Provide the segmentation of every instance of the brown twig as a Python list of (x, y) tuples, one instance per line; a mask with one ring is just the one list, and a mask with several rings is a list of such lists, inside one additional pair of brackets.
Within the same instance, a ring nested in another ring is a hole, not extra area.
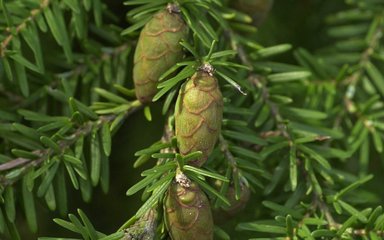
[[(49, 148), (38, 150), (31, 152), (37, 157), (33, 160), (21, 157), (14, 159), (0, 165), (0, 171), (11, 171), (14, 169), (22, 169), (17, 178), (8, 179), (6, 175), (0, 175), (0, 186), (5, 187), (14, 184), (23, 174), (27, 172), (31, 169), (41, 165), (44, 162), (49, 159), (54, 154), (56, 154), (55, 150)], [(80, 137), (83, 136), (89, 135), (94, 127), (99, 127), (104, 124), (112, 122), (118, 115), (108, 115), (106, 116), (101, 116), (95, 121), (89, 121), (85, 123), (77, 129), (69, 136), (62, 140), (58, 141), (59, 148), (61, 149), (61, 153), (58, 155), (65, 153), (69, 148), (73, 146)], [(142, 107), (142, 106), (138, 101), (132, 104), (132, 108), (128, 110), (121, 121), (123, 121), (130, 115)]]
[(227, 141), (220, 133), (219, 138), (220, 150), (223, 152), (226, 158), (231, 166), (233, 170), (233, 171), (237, 171), (237, 164), (235, 158), (229, 149), (229, 146)]
[(231, 45), (233, 50), (237, 51), (239, 57), (241, 62), (249, 68), (251, 73), (248, 78), (249, 82), (261, 90), (262, 96), (263, 101), (268, 105), (270, 109), (278, 128), (284, 137), (288, 139), (292, 143), (292, 138), (290, 134), (287, 130), (286, 126), (283, 122), (283, 119), (280, 113), (278, 106), (269, 99), (270, 95), (269, 90), (266, 86), (265, 79), (261, 76), (259, 76), (253, 73), (252, 72), (254, 68), (243, 46), (236, 41), (233, 31), (229, 30), (227, 34), (231, 40)]
[[(45, 148), (47, 149), (37, 150), (32, 152), (37, 158), (33, 160), (21, 157), (14, 159), (0, 165), (0, 171), (12, 170), (18, 168), (23, 169), (22, 172), (25, 173), (31, 169), (42, 164), (45, 161), (49, 159), (51, 155), (55, 153), (54, 149), (49, 148)], [(88, 135), (91, 131), (93, 127), (94, 123), (93, 121), (89, 121), (79, 128), (71, 135), (67, 139), (58, 141), (58, 144), (63, 153), (68, 147), (72, 146), (81, 135)], [(0, 186), (5, 187), (11, 185), (19, 179), (15, 178), (9, 179), (4, 175), (0, 175)], [(98, 120), (98, 125), (106, 122), (108, 118), (102, 117)], [(23, 175), (21, 172), (19, 176)]]
[(40, 7), (35, 9), (31, 10), (30, 15), (25, 19), (17, 26), (16, 26), (14, 31), (8, 28), (8, 32), (10, 33), (0, 44), (0, 57), (4, 57), (8, 46), (12, 41), (15, 36), (19, 34), (22, 30), (26, 28), (28, 23), (29, 22), (33, 21), (37, 15), (38, 15), (44, 11), (44, 9), (48, 7), (50, 3), (50, 0), (41, 0), (40, 5)]
[[(173, 113), (172, 111), (168, 113), (164, 127), (164, 131), (161, 140), (164, 143), (170, 143), (175, 135), (174, 130), (173, 121), (172, 119)], [(173, 147), (169, 147), (160, 150), (161, 153), (176, 153), (176, 151)], [(164, 163), (167, 160), (163, 158), (159, 158), (156, 163), (156, 165), (160, 165)]]
[[(230, 34), (232, 41), (232, 46), (238, 53), (241, 62), (247, 66), (251, 69), (251, 73), (248, 79), (250, 83), (257, 87), (261, 90), (261, 94), (263, 101), (269, 106), (272, 115), (277, 125), (277, 127), (281, 134), (288, 140), (290, 144), (293, 144), (293, 138), (287, 130), (286, 126), (283, 122), (283, 118), (280, 113), (278, 106), (269, 99), (270, 95), (269, 90), (266, 86), (265, 80), (260, 76), (258, 76), (252, 72), (253, 67), (242, 45), (238, 44), (237, 42), (233, 41), (233, 32), (228, 33)], [(337, 225), (328, 207), (322, 199), (322, 197), (315, 193), (314, 194), (315, 201), (313, 209), (310, 211), (314, 211), (314, 209), (318, 208), (324, 213), (327, 220), (330, 226), (334, 226)], [(302, 170), (304, 176), (309, 176), (304, 168)]]
[[(354, 87), (357, 83), (361, 78), (364, 72), (364, 67), (370, 60), (371, 55), (374, 53), (374, 49), (376, 48), (379, 43), (379, 42), (382, 37), (382, 26), (380, 23), (377, 28), (375, 30), (369, 43), (367, 48), (361, 55), (361, 57), (358, 64), (360, 67), (360, 69), (350, 76), (343, 81), (343, 83), (349, 86), (353, 85)], [(381, 15), (376, 17), (379, 18), (381, 23), (383, 20)], [(354, 94), (351, 94), (350, 98), (352, 98)]]
[[(342, 122), (343, 117), (347, 113), (354, 113), (360, 120), (363, 116), (359, 113), (356, 113), (356, 109), (355, 104), (352, 99), (355, 95), (355, 88), (357, 84), (362, 77), (365, 71), (364, 67), (370, 60), (371, 56), (374, 52), (375, 49), (379, 43), (383, 33), (382, 24), (379, 24), (375, 30), (366, 50), (362, 53), (358, 65), (360, 66), (359, 70), (354, 73), (345, 79), (341, 84), (347, 85), (347, 89), (345, 93), (343, 98), (344, 106), (343, 111), (340, 111), (334, 123), (334, 128), (339, 127)], [(379, 17), (381, 22), (383, 17), (381, 15), (377, 17)], [(366, 119), (363, 119), (364, 124), (365, 122)]]
[[(52, 88), (56, 88), (60, 83), (59, 79), (68, 78), (74, 76), (78, 76), (83, 74), (89, 70), (88, 64), (83, 63), (79, 63), (81, 64), (76, 65), (73, 69), (68, 71), (54, 74), (54, 80), (47, 85), (40, 86), (43, 88), (48, 87)], [(130, 45), (127, 43), (122, 44), (122, 45), (112, 48), (108, 51), (104, 51), (100, 56), (93, 56), (92, 63), (96, 64), (118, 55), (125, 51)], [(14, 109), (18, 109), (25, 106), (24, 105), (25, 98), (12, 92), (8, 91), (0, 85), (0, 95), (4, 96), (13, 103), (16, 103), (11, 107)]]
[[(319, 209), (324, 215), (326, 220), (328, 223), (328, 228), (331, 230), (337, 230), (341, 229), (343, 225), (335, 221), (328, 206), (327, 206), (325, 202), (320, 199), (319, 196), (314, 195), (314, 200), (311, 208), (304, 216), (300, 222), (298, 222), (295, 232), (303, 225), (304, 225), (304, 219), (308, 218), (309, 217), (314, 213), (315, 209)], [(373, 232), (380, 237), (384, 237), (384, 231), (378, 230), (374, 230), (368, 231), (365, 229), (359, 229), (357, 228), (355, 229), (351, 227), (345, 231), (356, 237), (360, 237), (369, 236), (369, 232)]]
[(22, 96), (18, 95), (6, 90), (2, 84), (0, 84), (0, 96), (4, 96), (8, 101), (12, 103), (19, 104), (24, 101), (24, 98)]

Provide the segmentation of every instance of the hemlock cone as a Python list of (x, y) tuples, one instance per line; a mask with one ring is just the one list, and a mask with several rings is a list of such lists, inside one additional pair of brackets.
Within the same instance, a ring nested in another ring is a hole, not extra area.
[[(225, 195), (228, 200), (230, 204), (230, 206), (222, 206), (213, 210), (213, 215), (215, 224), (216, 223), (223, 223), (227, 220), (234, 217), (245, 208), (250, 198), (251, 193), (249, 188), (246, 184), (241, 181), (240, 182), (240, 186), (241, 190), (240, 194), (239, 199), (236, 199), (236, 193), (235, 188), (233, 184), (231, 184), (228, 188), (226, 195)], [(214, 183), (215, 188), (216, 188), (219, 192), (222, 185), (222, 182), (218, 180), (217, 179)]]
[(253, 19), (253, 23), (255, 26), (259, 26), (264, 20), (267, 16), (273, 4), (273, 0), (238, 0), (234, 1), (231, 1), (234, 8), (241, 11), (246, 13), (252, 17)]
[(137, 45), (134, 57), (133, 77), (137, 99), (143, 103), (150, 103), (157, 90), (157, 83), (160, 76), (167, 70), (183, 58), (183, 53), (181, 45), (179, 44), (180, 40), (187, 37), (187, 27), (179, 13), (173, 11), (174, 9), (172, 5), (154, 15), (152, 19), (147, 23), (141, 32)]
[(222, 207), (225, 212), (225, 213), (232, 217), (236, 215), (236, 214), (244, 209), (249, 200), (250, 196), (250, 192), (249, 187), (244, 184), (241, 184), (241, 193), (239, 199), (236, 199), (236, 194), (234, 186), (230, 186), (226, 195), (226, 196), (229, 201), (231, 205), (228, 207)]
[(189, 187), (184, 187), (174, 181), (170, 186), (164, 203), (164, 213), (166, 225), (172, 239), (173, 240), (213, 240), (213, 229), (214, 227), (210, 204), (205, 194), (198, 186), (198, 185), (192, 182)]
[(219, 88), (217, 79), (209, 72), (203, 70), (199, 70), (181, 87), (177, 101), (175, 111), (175, 129), (179, 150), (182, 155), (185, 155), (195, 151), (202, 151), (203, 155), (201, 158), (189, 162), (189, 164), (200, 167), (204, 164), (214, 147), (221, 130), (221, 126), (223, 107), (223, 101), (221, 92)]

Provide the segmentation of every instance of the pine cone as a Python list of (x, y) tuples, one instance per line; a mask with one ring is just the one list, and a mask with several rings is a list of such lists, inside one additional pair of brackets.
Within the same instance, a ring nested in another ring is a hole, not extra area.
[(259, 26), (264, 20), (267, 16), (273, 4), (273, 0), (238, 0), (234, 1), (231, 1), (231, 5), (236, 9), (248, 14), (249, 15), (253, 18), (253, 23), (255, 26)]
[(174, 181), (169, 188), (164, 204), (165, 222), (172, 240), (213, 240), (213, 227), (214, 227), (210, 204), (205, 194), (195, 183), (191, 182), (189, 186), (184, 187)]
[(223, 104), (222, 95), (219, 88), (217, 80), (211, 73), (203, 70), (199, 70), (181, 87), (176, 105), (175, 114), (175, 129), (179, 150), (182, 155), (188, 154), (194, 151), (202, 151), (203, 156), (200, 158), (190, 162), (190, 164), (199, 167), (204, 164), (214, 147), (220, 133), (221, 127)]
[(180, 40), (187, 37), (187, 27), (180, 15), (175, 9), (177, 9), (175, 5), (170, 4), (166, 9), (161, 11), (154, 15), (152, 19), (147, 23), (141, 32), (136, 49), (134, 59), (133, 77), (137, 99), (143, 103), (147, 103), (151, 102), (153, 97), (157, 92), (157, 85), (159, 77), (171, 67), (183, 58), (183, 53), (181, 45), (179, 44)]

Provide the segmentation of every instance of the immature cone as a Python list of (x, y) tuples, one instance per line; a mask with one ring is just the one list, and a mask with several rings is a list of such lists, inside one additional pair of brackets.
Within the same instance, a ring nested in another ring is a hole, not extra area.
[(223, 207), (223, 210), (231, 217), (235, 216), (238, 213), (244, 209), (249, 200), (250, 196), (250, 191), (248, 187), (248, 186), (242, 184), (241, 187), (241, 191), (239, 199), (236, 199), (236, 195), (235, 188), (232, 186), (229, 187), (226, 196), (230, 203), (230, 206), (226, 207)]
[(253, 18), (253, 24), (257, 26), (259, 26), (264, 20), (267, 16), (272, 6), (273, 2), (273, 0), (236, 0), (234, 1), (232, 0), (231, 3), (234, 8), (248, 14), (249, 15)]
[(182, 59), (183, 55), (182, 47), (179, 43), (182, 38), (187, 38), (187, 27), (185, 23), (178, 12), (177, 6), (169, 4), (166, 9), (161, 11), (154, 15), (152, 19), (147, 23), (141, 32), (137, 45), (134, 57), (133, 77), (137, 99), (143, 103), (149, 103), (157, 92), (157, 83), (160, 76)]
[(188, 185), (183, 186), (179, 183), (173, 182), (169, 188), (164, 204), (164, 212), (166, 225), (172, 240), (213, 240), (213, 229), (214, 227), (210, 204), (205, 194), (196, 184), (192, 182)]
[[(230, 204), (230, 206), (222, 206), (221, 208), (215, 209), (213, 213), (215, 221), (215, 222), (220, 223), (222, 223), (231, 218), (234, 217), (245, 208), (250, 198), (250, 190), (248, 186), (244, 183), (241, 182), (240, 185), (241, 190), (240, 195), (238, 199), (236, 199), (236, 193), (234, 185), (230, 185), (225, 196), (228, 200)], [(221, 190), (220, 189), (223, 183), (219, 180), (215, 181), (214, 185), (217, 190)]]
[(221, 127), (223, 104), (222, 95), (219, 88), (217, 80), (212, 73), (213, 69), (210, 65), (206, 65), (197, 72), (181, 87), (177, 101), (175, 111), (175, 131), (178, 142), (179, 151), (183, 155), (185, 155), (195, 151), (200, 151), (204, 154), (202, 157), (193, 161), (189, 162), (189, 164), (199, 167), (205, 162), (212, 151), (220, 133)]

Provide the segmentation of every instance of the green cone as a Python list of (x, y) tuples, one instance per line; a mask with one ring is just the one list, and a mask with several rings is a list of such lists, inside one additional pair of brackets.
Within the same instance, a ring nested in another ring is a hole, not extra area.
[[(250, 190), (248, 186), (244, 183), (240, 181), (240, 189), (241, 187), (240, 195), (238, 199), (236, 199), (236, 193), (235, 188), (233, 184), (231, 184), (228, 188), (226, 195), (225, 195), (228, 200), (230, 204), (230, 206), (222, 206), (218, 208), (214, 209), (213, 214), (215, 223), (223, 223), (229, 219), (233, 218), (234, 217), (245, 208), (250, 198)], [(222, 186), (223, 183), (221, 181), (217, 180), (213, 184), (215, 188), (219, 191)]]
[(246, 13), (252, 17), (253, 19), (253, 23), (255, 26), (259, 26), (264, 20), (267, 16), (273, 4), (273, 0), (237, 0), (235, 1), (231, 1), (231, 6), (238, 10), (239, 10)]
[(179, 43), (181, 39), (187, 38), (187, 27), (180, 14), (172, 11), (177, 11), (176, 6), (170, 4), (166, 9), (161, 11), (154, 15), (152, 19), (147, 23), (141, 32), (137, 45), (134, 57), (133, 77), (137, 99), (143, 103), (147, 103), (151, 102), (153, 97), (157, 92), (157, 83), (160, 76), (171, 67), (183, 58), (183, 53), (181, 45)]
[(229, 187), (226, 196), (229, 201), (231, 205), (228, 207), (223, 207), (223, 209), (228, 215), (232, 217), (234, 216), (245, 208), (247, 203), (248, 203), (250, 196), (250, 191), (248, 186), (241, 184), (241, 193), (239, 199), (236, 199), (235, 187), (231, 186)]
[(179, 151), (183, 156), (194, 151), (202, 151), (203, 155), (202, 157), (193, 161), (189, 162), (189, 164), (199, 167), (205, 162), (212, 151), (220, 133), (221, 127), (223, 104), (222, 95), (219, 88), (217, 80), (211, 73), (203, 70), (199, 70), (181, 87), (177, 101), (175, 111), (175, 131), (178, 142)]
[(190, 183), (190, 187), (184, 187), (174, 181), (169, 188), (164, 204), (164, 212), (166, 225), (172, 240), (213, 240), (213, 229), (214, 227), (210, 204), (204, 192), (194, 183)]

